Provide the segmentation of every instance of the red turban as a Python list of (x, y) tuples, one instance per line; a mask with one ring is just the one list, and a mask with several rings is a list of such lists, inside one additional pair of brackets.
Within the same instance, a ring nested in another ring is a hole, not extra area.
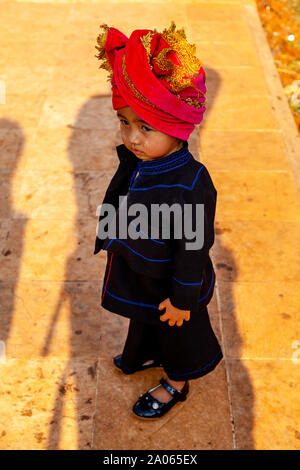
[(183, 140), (187, 140), (195, 125), (201, 123), (205, 110), (206, 76), (199, 60), (195, 56), (195, 46), (188, 43), (183, 29), (176, 31), (176, 25), (172, 22), (171, 26), (162, 33), (146, 29), (133, 31), (129, 39), (120, 31), (106, 25), (101, 26), (105, 31), (97, 37), (98, 48), (99, 53), (95, 57), (102, 61), (101, 67), (109, 71), (113, 95), (112, 100), (114, 110), (128, 106), (146, 122), (160, 131)]

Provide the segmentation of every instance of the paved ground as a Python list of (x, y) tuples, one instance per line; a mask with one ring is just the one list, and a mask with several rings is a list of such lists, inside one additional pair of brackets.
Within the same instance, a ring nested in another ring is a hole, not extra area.
[[(0, 1), (1, 19), (0, 83), (2, 92), (0, 110), (0, 177), (1, 181), (0, 232), (1, 359), (0, 370), (0, 448), (8, 449), (300, 449), (299, 406), (300, 352), (299, 287), (300, 208), (298, 187), (300, 164), (296, 157), (299, 141), (253, 2), (249, 0), (208, 1), (96, 1), (32, 3)], [(120, 352), (126, 336), (128, 320), (100, 309), (99, 300), (106, 254), (93, 255), (96, 221), (95, 210), (116, 167), (114, 148), (120, 142), (116, 119), (111, 109), (110, 92), (105, 72), (99, 70), (94, 47), (100, 24), (104, 22), (119, 28), (127, 34), (138, 27), (167, 27), (172, 19), (186, 30), (189, 38), (195, 42), (208, 76), (208, 109), (199, 131), (192, 134), (191, 145), (194, 155), (207, 165), (218, 191), (218, 205), (216, 219), (216, 241), (212, 253), (218, 279), (216, 293), (209, 307), (212, 322), (226, 357), (213, 373), (192, 382), (188, 401), (177, 405), (158, 422), (146, 422), (136, 419), (130, 409), (140, 394), (156, 384), (163, 374), (161, 369), (125, 377), (112, 366), (112, 357)]]

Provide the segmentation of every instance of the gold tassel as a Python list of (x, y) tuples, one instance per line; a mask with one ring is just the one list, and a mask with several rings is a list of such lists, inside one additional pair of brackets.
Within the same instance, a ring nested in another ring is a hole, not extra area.
[(151, 56), (151, 41), (153, 33), (151, 31), (146, 34), (148, 35), (143, 36), (140, 38), (143, 45), (146, 51), (149, 64), (150, 64)]
[(165, 77), (166, 81), (168, 81), (173, 92), (177, 93), (189, 86), (195, 87), (191, 80), (193, 77), (197, 76), (201, 63), (199, 59), (195, 56), (196, 52), (196, 48), (194, 44), (189, 44), (186, 39), (184, 28), (176, 31), (176, 26), (173, 20), (171, 26), (163, 31), (162, 36), (170, 46), (170, 47), (177, 55), (182, 65), (174, 65), (171, 75)]
[[(163, 30), (162, 35), (170, 47), (162, 50), (155, 59), (158, 66), (161, 70), (165, 71), (171, 68), (172, 72), (168, 75), (164, 75), (164, 79), (170, 84), (171, 91), (175, 94), (190, 86), (195, 88), (195, 86), (192, 82), (192, 78), (197, 76), (201, 65), (200, 60), (195, 56), (196, 52), (196, 46), (193, 44), (189, 44), (186, 38), (186, 34), (184, 28), (176, 30), (176, 25), (173, 20), (169, 28)], [(151, 58), (151, 40), (152, 34), (157, 33), (156, 28), (153, 33), (149, 33), (141, 38), (143, 44), (147, 53), (148, 60), (150, 65)], [(174, 51), (177, 55), (182, 65), (173, 64), (166, 56), (169, 51)]]
[(101, 65), (98, 67), (104, 69), (109, 72), (108, 81), (111, 81), (113, 77), (113, 71), (108, 60), (105, 50), (105, 46), (108, 32), (109, 28), (107, 24), (103, 24), (99, 26), (101, 27), (100, 28), (104, 29), (104, 32), (100, 33), (97, 38), (97, 42), (98, 46), (96, 44), (95, 48), (99, 51), (97, 55), (94, 56), (97, 58), (100, 62), (101, 60)]

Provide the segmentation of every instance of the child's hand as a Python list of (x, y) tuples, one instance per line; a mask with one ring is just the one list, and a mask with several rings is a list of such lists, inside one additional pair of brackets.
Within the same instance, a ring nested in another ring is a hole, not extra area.
[(163, 315), (159, 316), (161, 321), (165, 321), (169, 320), (169, 325), (174, 327), (175, 323), (177, 326), (181, 326), (183, 324), (183, 320), (189, 321), (190, 317), (190, 312), (189, 310), (185, 310), (179, 309), (173, 306), (169, 298), (167, 298), (159, 304), (158, 308), (161, 310), (166, 307), (166, 311)]

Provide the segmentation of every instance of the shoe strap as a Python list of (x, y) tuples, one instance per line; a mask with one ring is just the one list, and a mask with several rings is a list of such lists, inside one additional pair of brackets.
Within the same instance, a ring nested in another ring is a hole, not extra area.
[(178, 390), (173, 387), (163, 378), (160, 380), (160, 384), (173, 396), (174, 396), (178, 393), (182, 394), (182, 391)]

